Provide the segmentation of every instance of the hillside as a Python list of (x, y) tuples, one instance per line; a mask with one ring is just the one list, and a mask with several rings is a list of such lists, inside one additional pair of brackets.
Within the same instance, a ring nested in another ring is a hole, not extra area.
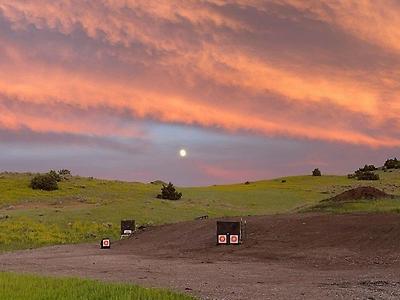
[[(118, 237), (120, 219), (133, 218), (140, 224), (159, 224), (190, 220), (198, 216), (207, 214), (211, 217), (247, 215), (259, 215), (294, 212), (312, 207), (320, 201), (357, 186), (370, 185), (395, 195), (400, 195), (400, 172), (392, 172), (380, 172), (381, 181), (359, 181), (342, 176), (325, 176), (319, 177), (305, 176), (287, 177), (247, 184), (185, 188), (178, 188), (183, 194), (182, 200), (172, 201), (155, 199), (161, 185), (112, 181), (78, 177), (74, 177), (68, 181), (61, 182), (60, 190), (48, 192), (29, 189), (30, 174), (1, 173), (0, 178), (0, 250), (17, 249), (52, 244), (73, 243), (98, 239), (103, 236)], [(381, 205), (375, 209), (395, 211), (400, 208), (396, 201), (387, 206)], [(360, 210), (369, 210), (368, 206)]]

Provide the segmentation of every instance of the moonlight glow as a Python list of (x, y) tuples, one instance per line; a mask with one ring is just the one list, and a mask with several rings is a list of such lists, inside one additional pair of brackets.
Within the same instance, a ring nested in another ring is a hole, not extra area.
[(180, 157), (186, 157), (187, 153), (185, 149), (181, 149), (179, 152)]

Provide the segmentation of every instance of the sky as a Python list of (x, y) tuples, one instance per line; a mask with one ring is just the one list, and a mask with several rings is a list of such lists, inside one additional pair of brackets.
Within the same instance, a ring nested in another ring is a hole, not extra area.
[[(159, 179), (185, 186), (207, 185), (239, 182), (309, 173), (315, 168), (320, 168), (323, 174), (346, 174), (366, 163), (380, 165), (388, 158), (400, 154), (400, 2), (396, 0), (268, 0), (149, 0), (110, 0), (92, 1), (70, 0), (0, 0), (0, 170), (37, 172), (65, 168), (78, 175), (146, 182)], [(181, 148), (187, 149), (187, 156), (183, 158), (178, 154)]]

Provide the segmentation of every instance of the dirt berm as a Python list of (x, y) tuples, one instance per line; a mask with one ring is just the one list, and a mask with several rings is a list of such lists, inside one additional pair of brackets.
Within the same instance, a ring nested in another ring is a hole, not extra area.
[[(285, 261), (289, 260), (302, 264), (320, 265), (325, 267), (343, 265), (351, 266), (355, 264), (369, 264), (378, 261), (382, 263), (398, 263), (398, 255), (400, 251), (400, 215), (394, 214), (355, 214), (341, 215), (298, 214), (294, 215), (256, 216), (244, 218), (247, 223), (244, 243), (239, 246), (216, 246), (216, 220), (193, 221), (153, 227), (137, 233), (134, 237), (114, 243), (113, 250), (125, 254), (129, 253), (161, 258), (188, 258), (208, 261), (231, 260), (263, 261), (280, 260)], [(229, 218), (229, 220), (240, 220), (240, 218)]]
[(331, 198), (321, 201), (323, 202), (327, 201), (336, 202), (342, 202), (360, 200), (373, 200), (387, 198), (396, 198), (394, 197), (396, 196), (385, 193), (385, 192), (373, 187), (368, 186), (364, 187), (359, 187), (345, 191)]
[(0, 267), (2, 271), (26, 272), (50, 275), (90, 277), (105, 280), (134, 283), (146, 286), (170, 288), (195, 295), (202, 299), (244, 300), (289, 299), (400, 299), (400, 214), (349, 214), (345, 215), (323, 214), (296, 214), (287, 215), (247, 217), (247, 232), (244, 243), (238, 246), (216, 246), (216, 220), (202, 220), (152, 227), (138, 233), (131, 239), (113, 242), (110, 250), (101, 250), (98, 243), (75, 245), (62, 245), (0, 254)]

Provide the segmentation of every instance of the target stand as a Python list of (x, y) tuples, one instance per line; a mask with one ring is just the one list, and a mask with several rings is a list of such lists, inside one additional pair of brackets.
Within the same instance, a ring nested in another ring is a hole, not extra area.
[(111, 240), (108, 238), (103, 238), (101, 241), (100, 248), (103, 249), (110, 249), (111, 247)]
[(242, 243), (243, 239), (243, 235), (244, 227), (245, 227), (242, 221), (239, 222), (217, 221), (217, 245), (238, 245)]
[(131, 237), (129, 236), (133, 235), (136, 230), (135, 220), (121, 220), (121, 239)]

